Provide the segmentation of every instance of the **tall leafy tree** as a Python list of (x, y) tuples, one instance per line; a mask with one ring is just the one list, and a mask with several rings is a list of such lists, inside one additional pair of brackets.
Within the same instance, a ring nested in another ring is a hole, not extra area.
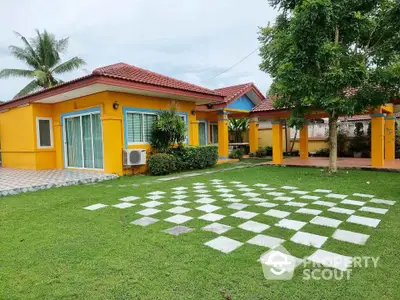
[(249, 126), (249, 120), (246, 118), (241, 118), (237, 119), (233, 118), (230, 118), (229, 121), (228, 127), (229, 131), (234, 133), (234, 138), (236, 143), (244, 142), (243, 141), (243, 133), (248, 130)]
[(302, 127), (305, 119), (312, 109), (325, 111), (329, 117), (329, 141), (330, 155), (329, 172), (337, 172), (337, 122), (339, 116), (359, 114), (385, 103), (393, 97), (398, 97), (400, 85), (400, 24), (399, 20), (400, 4), (393, 0), (269, 0), (270, 4), (280, 11), (273, 25), (261, 29), (259, 36), (262, 61), (259, 68), (271, 74), (273, 81), (270, 93), (276, 95), (275, 106), (279, 108), (290, 108), (292, 112), (289, 122), (291, 126)]
[(80, 68), (86, 63), (81, 57), (74, 57), (62, 63), (60, 55), (66, 52), (68, 46), (69, 38), (65, 38), (57, 40), (54, 35), (46, 31), (42, 32), (36, 29), (36, 37), (28, 39), (16, 32), (17, 37), (22, 41), (23, 47), (11, 45), (9, 48), (11, 55), (25, 63), (29, 69), (4, 69), (0, 71), (0, 78), (19, 77), (28, 78), (32, 80), (14, 97), (22, 96), (44, 88), (48, 88), (63, 82), (55, 76)]

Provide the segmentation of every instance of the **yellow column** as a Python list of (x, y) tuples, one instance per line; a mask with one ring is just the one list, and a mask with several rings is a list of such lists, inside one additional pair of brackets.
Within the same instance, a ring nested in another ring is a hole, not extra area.
[(373, 167), (384, 167), (384, 129), (385, 119), (384, 121), (385, 114), (381, 113), (377, 113), (375, 114), (371, 114), (371, 163)]
[(199, 144), (199, 121), (191, 121), (190, 124), (190, 130), (189, 128), (190, 136), (190, 145), (193, 146), (198, 146)]
[(282, 144), (283, 140), (282, 133), (282, 125), (281, 121), (273, 121), (272, 124), (272, 130), (273, 150), (273, 163), (276, 164), (282, 164), (283, 160), (283, 153)]
[(395, 121), (396, 117), (391, 113), (390, 115), (385, 118), (385, 159), (388, 160), (394, 160), (395, 158)]
[(219, 113), (218, 114), (218, 145), (219, 159), (228, 159), (228, 146), (229, 142), (228, 129), (228, 124), (229, 120), (228, 117), (228, 113), (224, 111), (223, 111)]
[(249, 139), (250, 149), (250, 153), (255, 153), (258, 149), (258, 126), (259, 128), (258, 118), (256, 117), (251, 117), (249, 120)]
[(300, 129), (300, 158), (306, 159), (307, 158), (308, 158), (309, 151), (308, 146), (308, 123), (306, 122), (303, 127), (304, 128)]
[(64, 167), (64, 144), (62, 131), (63, 129), (62, 124), (58, 121), (54, 121), (54, 148), (56, 152), (56, 168), (59, 169), (63, 169)]

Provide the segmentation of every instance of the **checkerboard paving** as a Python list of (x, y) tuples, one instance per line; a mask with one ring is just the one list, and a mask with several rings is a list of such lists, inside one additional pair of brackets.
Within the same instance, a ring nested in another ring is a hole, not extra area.
[[(373, 236), (373, 230), (378, 227), (382, 219), (397, 202), (392, 199), (381, 199), (376, 196), (356, 191), (348, 195), (325, 189), (301, 190), (294, 186), (274, 186), (268, 183), (251, 183), (213, 179), (160, 191), (154, 191), (144, 194), (127, 195), (111, 203), (99, 203), (89, 205), (83, 208), (89, 211), (117, 209), (132, 210), (137, 217), (130, 223), (135, 226), (146, 227), (163, 225), (161, 231), (176, 236), (184, 234), (195, 234), (200, 231), (207, 233), (207, 240), (201, 241), (205, 246), (226, 254), (252, 246), (267, 250), (288, 243), (309, 249), (308, 260), (322, 263), (329, 267), (343, 270), (347, 268), (351, 259), (352, 253), (335, 253), (329, 250), (327, 241), (331, 239), (339, 243), (343, 243), (364, 247)], [(239, 231), (244, 234), (233, 235)]]

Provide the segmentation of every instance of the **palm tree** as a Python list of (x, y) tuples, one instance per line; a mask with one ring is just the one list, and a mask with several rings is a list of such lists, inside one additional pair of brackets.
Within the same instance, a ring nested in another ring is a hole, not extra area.
[(234, 119), (236, 118), (230, 118), (228, 128), (229, 126), (229, 131), (234, 133), (234, 138), (236, 143), (240, 143), (243, 142), (243, 132), (244, 132), (248, 129), (249, 125), (249, 120), (246, 118)]
[(23, 41), (24, 47), (20, 47), (11, 45), (9, 49), (12, 55), (28, 65), (30, 69), (4, 69), (0, 71), (0, 78), (19, 77), (29, 78), (33, 80), (21, 90), (15, 97), (19, 97), (36, 91), (41, 89), (48, 88), (63, 82), (54, 76), (77, 69), (86, 63), (82, 58), (74, 57), (65, 62), (61, 62), (60, 54), (65, 53), (68, 46), (69, 38), (65, 38), (56, 40), (54, 35), (45, 31), (42, 33), (36, 30), (36, 37), (28, 39), (16, 32), (14, 33)]

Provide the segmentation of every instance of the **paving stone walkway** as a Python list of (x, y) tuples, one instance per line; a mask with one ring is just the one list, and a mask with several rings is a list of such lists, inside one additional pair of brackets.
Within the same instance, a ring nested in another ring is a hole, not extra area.
[(117, 175), (103, 174), (104, 173), (70, 170), (44, 170), (38, 171), (7, 168), (0, 168), (0, 196), (5, 196), (51, 188), (65, 186), (95, 182), (113, 179), (117, 178)]
[[(195, 234), (195, 226), (191, 225), (194, 220), (206, 221), (207, 225), (197, 229), (215, 233), (216, 237), (204, 242), (205, 246), (224, 253), (230, 253), (246, 244), (272, 249), (288, 241), (309, 247), (310, 251), (307, 259), (344, 271), (350, 264), (353, 253), (334, 253), (324, 248), (329, 239), (352, 244), (365, 245), (371, 237), (367, 228), (377, 228), (382, 218), (397, 201), (378, 198), (374, 195), (365, 194), (357, 191), (349, 195), (323, 189), (301, 190), (292, 186), (272, 186), (267, 183), (247, 184), (243, 182), (214, 179), (175, 187), (168, 190), (150, 192), (143, 195), (132, 195), (119, 199), (115, 199), (115, 204), (109, 205), (100, 203), (87, 205), (84, 209), (91, 211), (101, 209), (135, 209), (134, 214), (138, 217), (131, 224), (144, 227), (164, 221), (166, 225), (165, 233), (177, 236), (184, 234)], [(251, 233), (251, 238), (239, 241), (225, 235), (235, 228)], [(319, 228), (331, 228), (333, 234), (317, 234), (307, 229), (309, 225)], [(268, 233), (275, 228), (280, 228), (287, 233), (278, 237), (276, 232)], [(299, 262), (300, 258), (294, 258)]]

